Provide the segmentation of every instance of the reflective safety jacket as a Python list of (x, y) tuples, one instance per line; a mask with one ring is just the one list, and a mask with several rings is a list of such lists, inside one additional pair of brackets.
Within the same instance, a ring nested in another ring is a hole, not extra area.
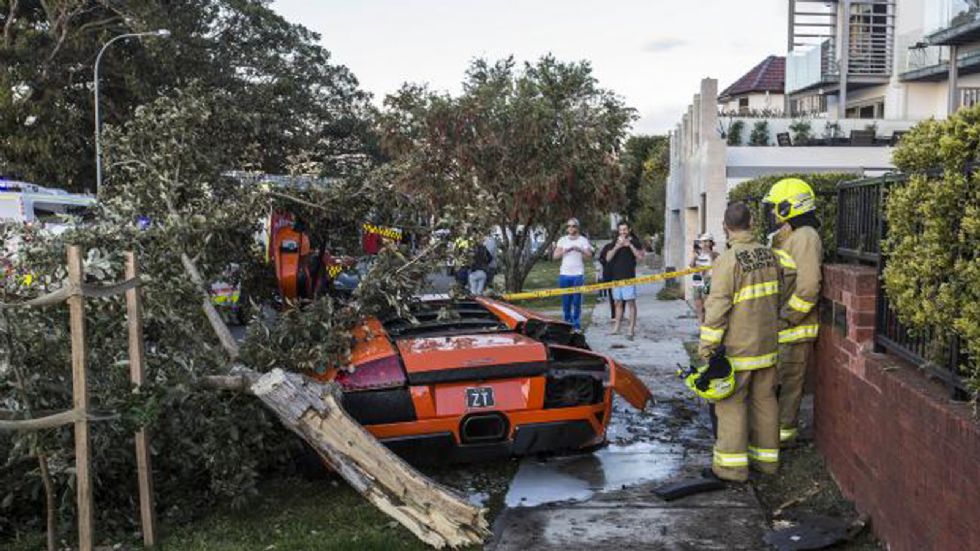
[(725, 345), (727, 356), (736, 372), (775, 366), (777, 362), (777, 329), (779, 304), (779, 267), (772, 250), (756, 242), (748, 231), (731, 232), (728, 240), (730, 247), (717, 258), (712, 267), (712, 287), (705, 303), (705, 319), (700, 331), (699, 355), (707, 360), (721, 344)]
[(817, 303), (820, 297), (822, 250), (821, 239), (817, 230), (809, 226), (803, 226), (793, 230), (781, 230), (773, 236), (773, 252), (776, 254), (782, 268), (783, 276), (781, 299), (779, 334), (779, 344), (789, 344), (815, 341), (819, 328)]

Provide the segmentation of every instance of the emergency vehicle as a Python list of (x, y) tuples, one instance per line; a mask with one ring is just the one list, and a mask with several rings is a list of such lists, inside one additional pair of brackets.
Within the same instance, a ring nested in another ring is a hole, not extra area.
[(71, 216), (86, 216), (96, 201), (94, 196), (70, 193), (62, 189), (50, 188), (24, 182), (0, 179), (0, 221), (11, 221), (37, 224), (46, 229), (56, 230), (64, 226)]

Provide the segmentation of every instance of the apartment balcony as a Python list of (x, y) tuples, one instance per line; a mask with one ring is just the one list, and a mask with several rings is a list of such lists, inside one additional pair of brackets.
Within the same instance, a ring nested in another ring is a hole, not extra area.
[[(811, 0), (791, 0), (790, 29), (791, 48), (786, 61), (786, 94), (803, 94), (808, 93), (833, 94), (838, 90), (841, 79), (841, 68), (846, 62), (848, 88), (882, 83), (890, 80), (894, 56), (895, 0), (851, 0), (847, 10), (836, 2), (815, 2)], [(841, 36), (847, 37), (839, 42)]]
[(980, 41), (980, 3), (976, 0), (934, 0), (935, 4), (930, 5), (935, 12), (933, 16), (938, 16), (939, 25), (935, 28), (927, 30), (926, 42), (933, 45), (964, 45)]

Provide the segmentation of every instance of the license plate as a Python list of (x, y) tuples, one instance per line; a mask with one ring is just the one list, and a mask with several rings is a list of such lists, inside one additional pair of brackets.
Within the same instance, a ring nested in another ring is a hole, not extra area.
[(476, 388), (469, 388), (465, 389), (466, 395), (466, 400), (467, 408), (482, 408), (494, 406), (495, 404), (493, 389), (489, 387), (478, 387)]

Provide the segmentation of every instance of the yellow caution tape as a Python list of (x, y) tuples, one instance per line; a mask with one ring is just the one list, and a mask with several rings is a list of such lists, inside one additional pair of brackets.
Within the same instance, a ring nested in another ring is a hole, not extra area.
[(507, 294), (503, 295), (504, 300), (515, 301), (579, 293), (609, 289), (626, 286), (651, 283), (697, 273), (710, 270), (710, 267), (696, 267), (678, 271), (656, 274), (629, 279), (572, 287), (550, 289)]
[(398, 241), (402, 240), (402, 230), (395, 228), (375, 225), (369, 223), (365, 223), (361, 226), (365, 233), (376, 234), (382, 237)]

